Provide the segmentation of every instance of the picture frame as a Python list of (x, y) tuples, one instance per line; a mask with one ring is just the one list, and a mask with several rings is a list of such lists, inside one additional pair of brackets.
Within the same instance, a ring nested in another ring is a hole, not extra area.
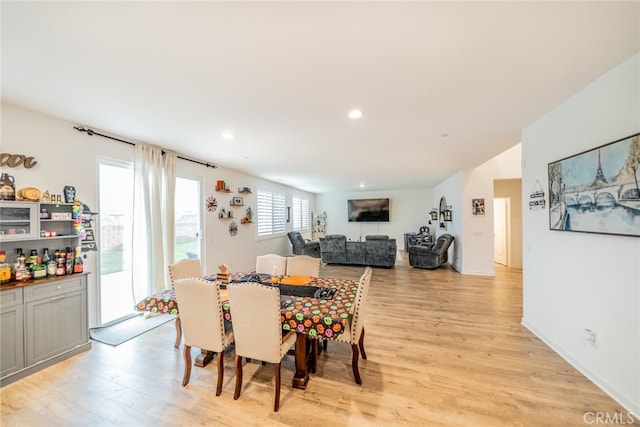
[(483, 198), (479, 198), (475, 199), (472, 199), (472, 215), (476, 216), (481, 215), (485, 215), (485, 199)]
[(233, 206), (242, 206), (243, 204), (243, 198), (241, 197), (236, 197), (238, 196), (231, 198), (231, 202), (230, 205)]
[(640, 237), (640, 132), (553, 162), (548, 164), (549, 208), (549, 226), (550, 230), (631, 236)]

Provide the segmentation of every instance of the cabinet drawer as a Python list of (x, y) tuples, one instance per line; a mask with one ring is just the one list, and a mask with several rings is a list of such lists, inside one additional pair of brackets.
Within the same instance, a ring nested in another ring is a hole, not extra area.
[(15, 289), (10, 289), (4, 290), (0, 292), (0, 308), (3, 308), (22, 304), (23, 300), (23, 288), (17, 288)]
[(56, 281), (55, 282), (38, 285), (29, 286), (24, 288), (24, 298), (25, 302), (36, 300), (43, 298), (54, 297), (62, 295), (74, 291), (86, 289), (86, 281), (84, 277), (79, 277)]

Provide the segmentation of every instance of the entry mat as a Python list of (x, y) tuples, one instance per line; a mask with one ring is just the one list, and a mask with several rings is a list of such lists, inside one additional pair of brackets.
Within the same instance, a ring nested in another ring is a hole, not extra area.
[(117, 323), (112, 324), (90, 329), (90, 333), (91, 339), (110, 345), (115, 346), (119, 345), (155, 328), (176, 318), (175, 315), (164, 314), (147, 317), (143, 313)]

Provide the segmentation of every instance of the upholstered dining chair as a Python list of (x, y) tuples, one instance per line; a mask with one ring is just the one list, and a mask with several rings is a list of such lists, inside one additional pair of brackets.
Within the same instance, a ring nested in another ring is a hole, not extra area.
[[(200, 261), (199, 259), (182, 259), (173, 264), (168, 266), (169, 276), (172, 287), (175, 289), (175, 283), (178, 279), (194, 277), (199, 278), (203, 277)], [(174, 346), (177, 349), (180, 345), (182, 336), (182, 332), (180, 315), (178, 314), (175, 321), (176, 333), (176, 340)]]
[(217, 282), (208, 281), (201, 278), (187, 278), (176, 280), (175, 285), (176, 296), (179, 303), (180, 314), (184, 331), (184, 355), (185, 367), (182, 385), (186, 386), (189, 382), (191, 370), (191, 348), (196, 347), (217, 353), (217, 377), (216, 396), (221, 395), (224, 373), (223, 361), (225, 349), (234, 342), (233, 332), (230, 326), (226, 332), (225, 327), (219, 286)]
[(275, 364), (275, 396), (274, 411), (278, 411), (279, 407), (281, 382), (281, 361), (291, 347), (295, 345), (296, 335), (294, 331), (290, 331), (283, 336), (280, 315), (280, 292), (278, 288), (253, 282), (231, 283), (227, 287), (235, 341), (235, 364), (236, 380), (234, 396), (234, 401), (240, 397), (243, 377), (242, 358), (254, 359), (264, 362)]
[(364, 338), (365, 332), (364, 327), (364, 323), (368, 293), (372, 274), (372, 267), (366, 267), (364, 272), (360, 279), (355, 301), (348, 319), (348, 325), (344, 332), (334, 340), (340, 342), (345, 342), (351, 345), (352, 351), (352, 370), (356, 384), (362, 384), (358, 366), (359, 357), (361, 352), (363, 360), (367, 359), (364, 347)]
[(287, 258), (276, 254), (267, 254), (265, 255), (260, 255), (256, 257), (256, 273), (261, 274), (267, 274), (284, 275), (286, 271), (286, 264)]
[(321, 260), (317, 258), (306, 255), (299, 255), (291, 257), (287, 257), (286, 264), (286, 276), (302, 276), (319, 277)]

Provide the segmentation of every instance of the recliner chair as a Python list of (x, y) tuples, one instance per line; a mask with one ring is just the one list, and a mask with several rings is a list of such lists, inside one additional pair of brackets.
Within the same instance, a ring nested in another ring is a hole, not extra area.
[(300, 232), (296, 231), (292, 231), (288, 233), (289, 240), (291, 241), (293, 248), (293, 254), (298, 255), (306, 255), (311, 256), (316, 258), (320, 258), (321, 254), (319, 241), (311, 241), (304, 239)]
[(437, 239), (435, 243), (422, 244), (409, 246), (409, 264), (413, 267), (432, 269), (436, 269), (448, 261), (448, 250), (454, 239), (453, 235), (447, 234), (442, 234)]

